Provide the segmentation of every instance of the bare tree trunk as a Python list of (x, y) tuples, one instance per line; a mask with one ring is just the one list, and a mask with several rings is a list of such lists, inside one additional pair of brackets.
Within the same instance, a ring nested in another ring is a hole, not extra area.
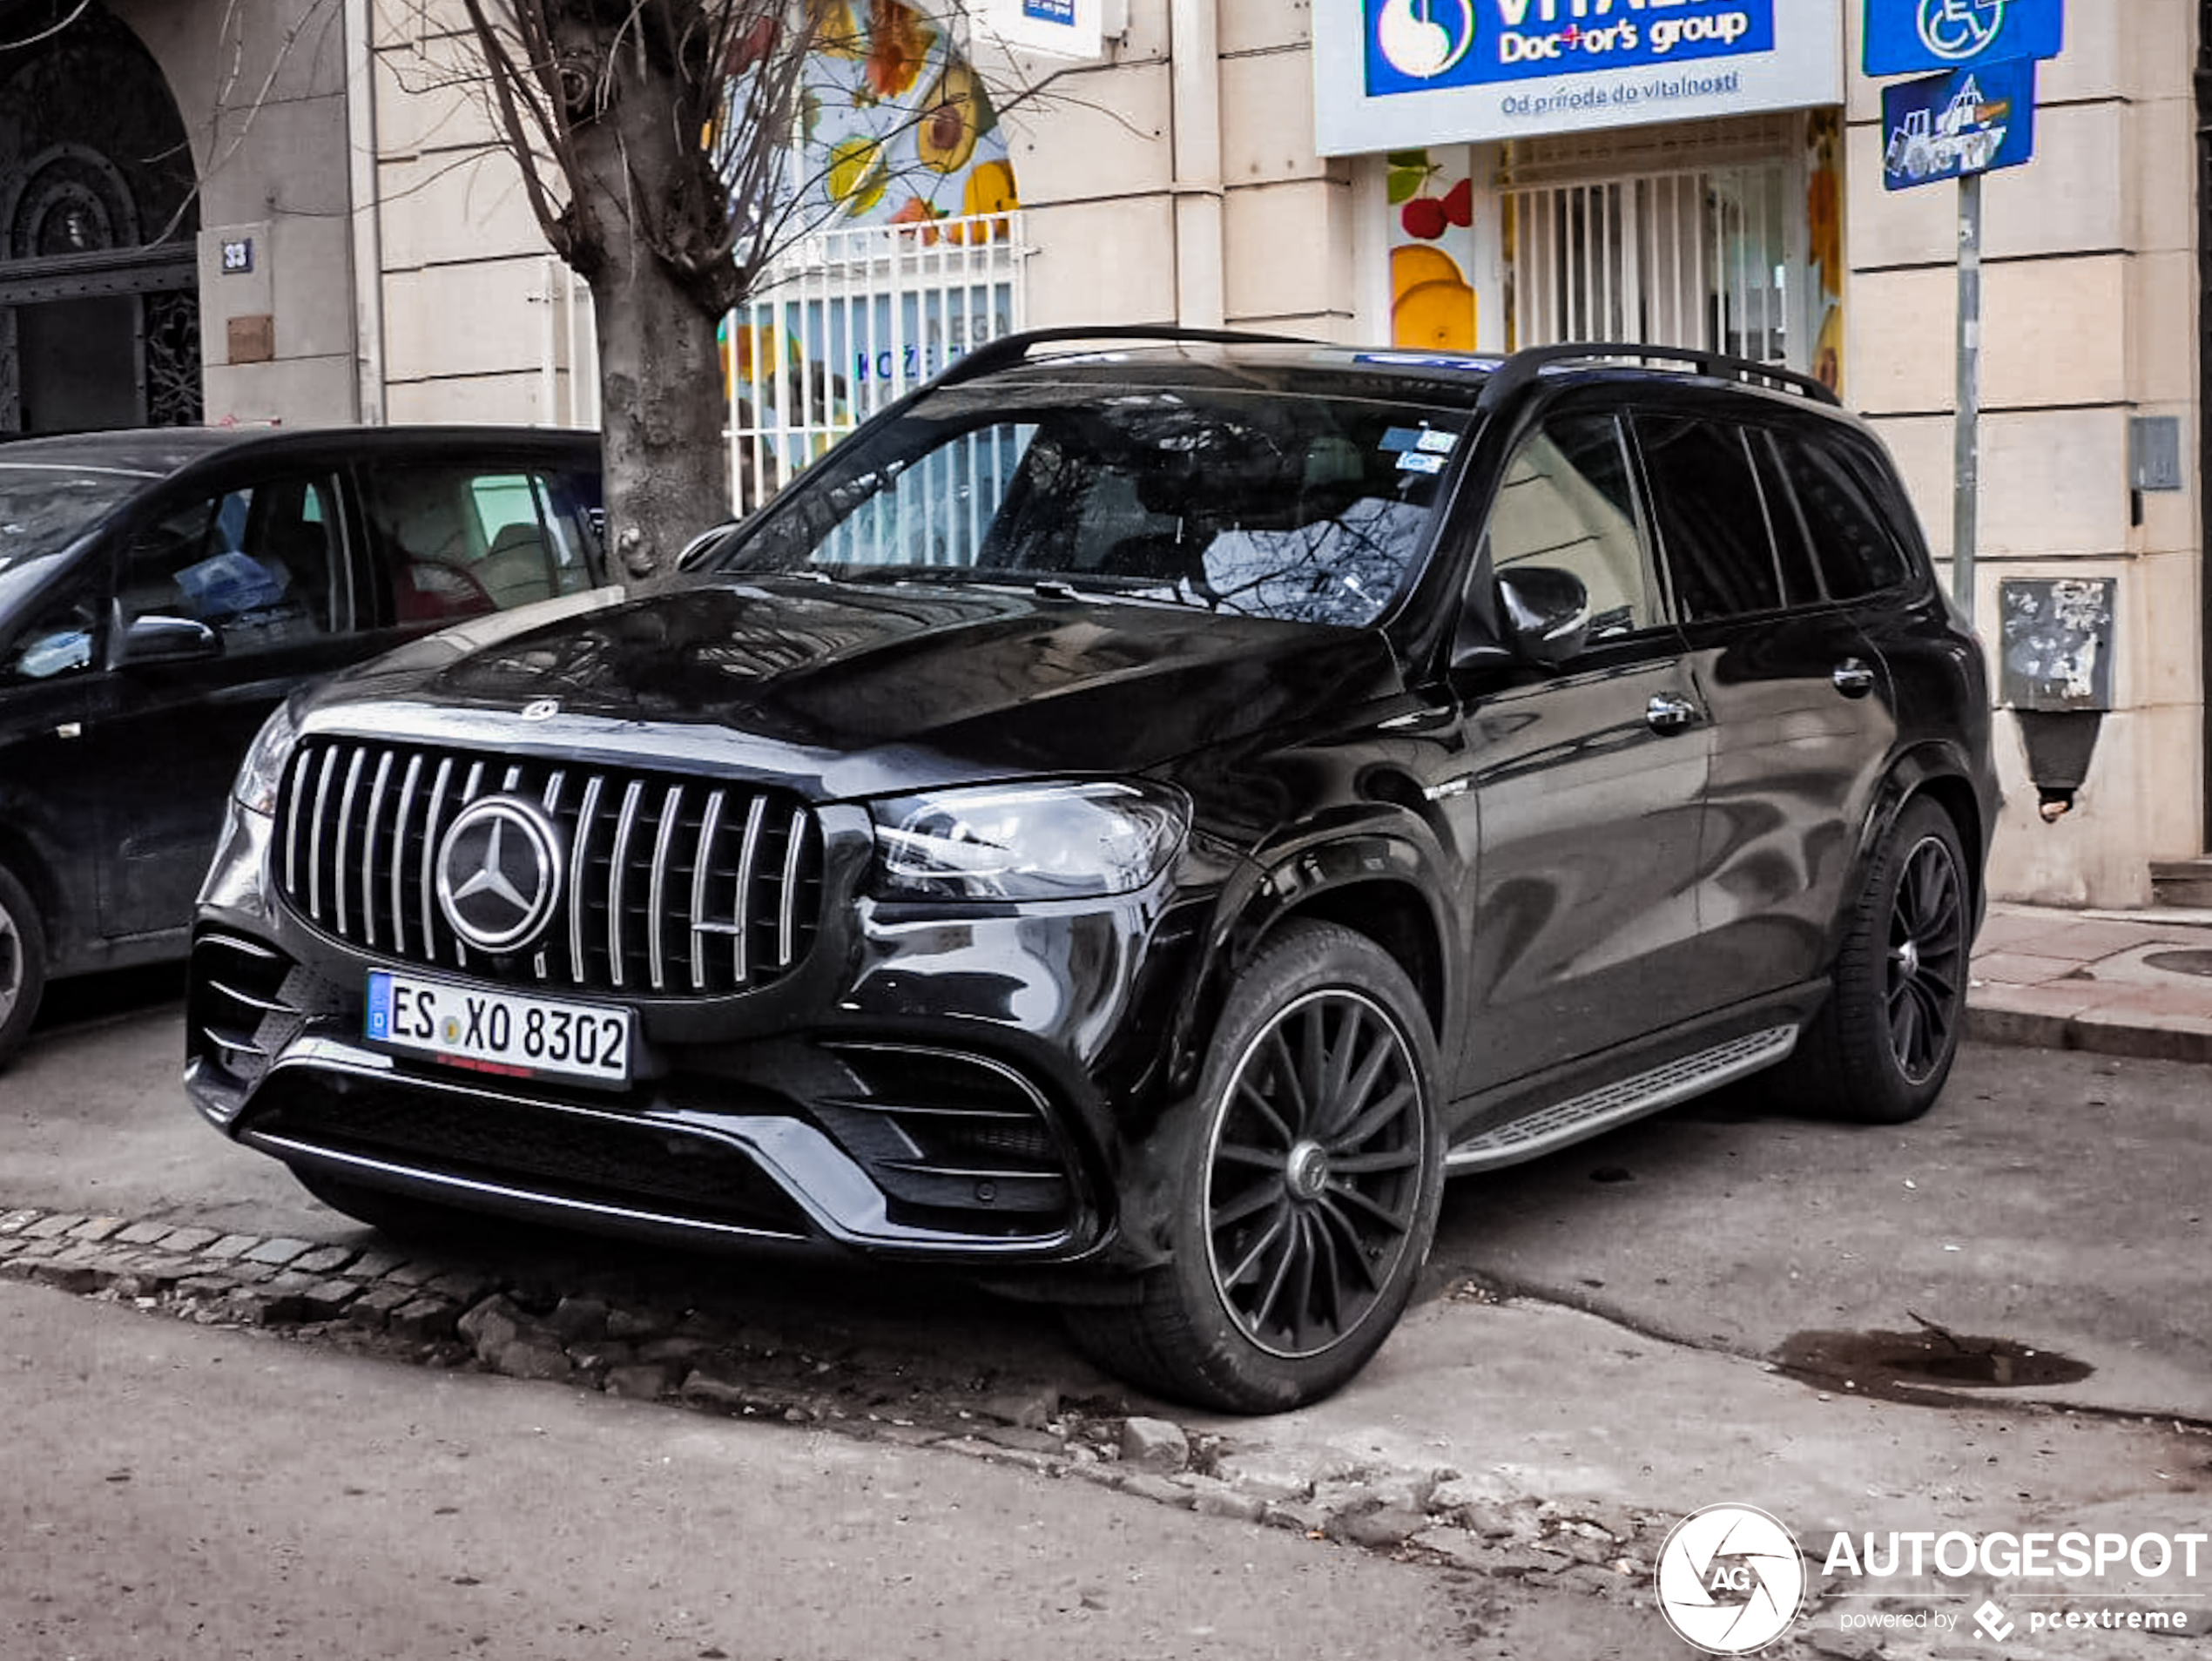
[(636, 246), (617, 251), (591, 282), (601, 366), (602, 437), (608, 531), (618, 570), (634, 577), (668, 567), (691, 536), (730, 514), (728, 450), (720, 436), (725, 415), (714, 318), (708, 317), (648, 250)]
[(628, 30), (608, 40), (604, 24), (583, 4), (556, 13), (554, 37), (568, 60), (601, 65), (588, 98), (593, 118), (575, 125), (566, 223), (569, 257), (592, 289), (600, 366), (604, 472), (609, 536), (618, 571), (637, 577), (668, 568), (690, 537), (730, 514), (725, 397), (716, 333), (721, 315), (741, 293), (725, 244), (724, 190), (702, 144), (698, 120), (701, 38), (666, 27), (663, 10), (643, 5), (628, 13)]

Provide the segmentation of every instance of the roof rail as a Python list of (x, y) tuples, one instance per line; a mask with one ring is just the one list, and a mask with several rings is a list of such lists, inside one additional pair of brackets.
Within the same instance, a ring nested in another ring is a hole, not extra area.
[(1832, 388), (1809, 375), (1777, 366), (1701, 349), (1621, 342), (1577, 342), (1528, 348), (1510, 354), (1485, 384), (1478, 399), (1478, 409), (1494, 409), (1535, 381), (1548, 368), (1562, 363), (1630, 361), (1683, 365), (1702, 375), (1795, 392), (1820, 402), (1839, 406), (1842, 401)]
[(1133, 341), (1161, 343), (1282, 344), (1316, 346), (1327, 344), (1307, 337), (1222, 329), (1186, 328), (1144, 325), (1076, 325), (1035, 329), (998, 337), (977, 346), (950, 363), (930, 384), (938, 387), (953, 385), (1025, 361), (1033, 348), (1058, 341)]

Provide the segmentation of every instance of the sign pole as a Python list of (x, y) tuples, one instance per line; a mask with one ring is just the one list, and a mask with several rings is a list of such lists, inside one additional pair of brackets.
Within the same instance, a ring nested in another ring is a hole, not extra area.
[(1959, 177), (1958, 339), (1954, 454), (1955, 488), (1952, 537), (1952, 594), (1970, 624), (1974, 617), (1975, 555), (1978, 535), (1981, 202), (1982, 174), (1970, 170)]

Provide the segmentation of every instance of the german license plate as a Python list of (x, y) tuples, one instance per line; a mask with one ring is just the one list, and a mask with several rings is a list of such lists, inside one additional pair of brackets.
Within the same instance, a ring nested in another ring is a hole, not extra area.
[(516, 1077), (554, 1077), (617, 1085), (629, 1082), (633, 1020), (628, 1009), (509, 994), (484, 988), (374, 969), (368, 974), (366, 1035), (372, 1043), (462, 1068)]

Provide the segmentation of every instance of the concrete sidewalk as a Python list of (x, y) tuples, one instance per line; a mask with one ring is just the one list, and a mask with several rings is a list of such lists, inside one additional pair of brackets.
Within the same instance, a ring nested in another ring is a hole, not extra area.
[(1975, 944), (1969, 996), (1969, 1036), (1984, 1041), (2080, 1050), (2155, 1059), (2212, 1063), (2212, 910), (2153, 908), (2137, 911), (2072, 910), (1994, 902)]

